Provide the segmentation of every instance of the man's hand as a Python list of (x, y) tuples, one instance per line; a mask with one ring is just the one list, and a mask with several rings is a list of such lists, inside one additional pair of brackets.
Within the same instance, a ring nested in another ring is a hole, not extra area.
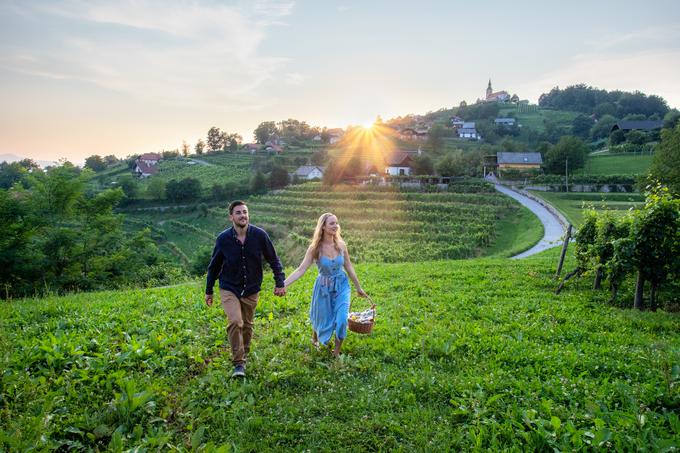
[(213, 303), (213, 295), (211, 294), (206, 294), (205, 297), (205, 301), (208, 307), (211, 307)]
[(278, 288), (280, 287), (276, 287), (274, 290), (274, 293), (275, 295), (280, 297), (285, 296), (286, 292), (286, 288), (284, 287)]

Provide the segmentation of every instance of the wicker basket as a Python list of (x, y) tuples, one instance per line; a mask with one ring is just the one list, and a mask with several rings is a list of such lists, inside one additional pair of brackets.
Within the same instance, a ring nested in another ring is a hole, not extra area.
[(376, 306), (375, 303), (372, 303), (371, 308), (374, 312), (374, 316), (372, 320), (368, 322), (361, 322), (355, 321), (348, 317), (348, 327), (350, 331), (361, 334), (370, 334), (372, 330), (375, 323), (375, 310)]

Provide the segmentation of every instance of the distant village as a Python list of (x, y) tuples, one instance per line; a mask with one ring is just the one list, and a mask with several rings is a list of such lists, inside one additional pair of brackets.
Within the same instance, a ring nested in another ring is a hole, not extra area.
[[(417, 151), (393, 150), (385, 154), (383, 166), (379, 168), (373, 163), (366, 165), (362, 172), (366, 177), (385, 176), (412, 176), (415, 160), (422, 153), (420, 145), (427, 142), (435, 121), (424, 115), (408, 115), (402, 124), (388, 124), (400, 141), (417, 146)], [(538, 152), (499, 152), (484, 156), (483, 167), (483, 175), (502, 175), (505, 170), (538, 171), (543, 164), (543, 156)], [(518, 110), (530, 111), (537, 106), (530, 106), (528, 101), (522, 100), (515, 94), (511, 95), (505, 90), (495, 91), (489, 78), (484, 97), (477, 99), (474, 105), (481, 105), (486, 103), (513, 104), (518, 106)], [(459, 116), (455, 115), (448, 118), (447, 129), (453, 138), (470, 141), (483, 141), (483, 137), (474, 121), (466, 121)], [(241, 145), (241, 151), (252, 153), (284, 154), (288, 144), (278, 133), (273, 132), (261, 143), (252, 142)], [(145, 178), (158, 173), (158, 164), (164, 157), (159, 153), (145, 153), (136, 158), (133, 171), (138, 177)], [(341, 144), (348, 131), (342, 128), (323, 129), (316, 128), (317, 132), (307, 138), (313, 143), (332, 145)], [(660, 129), (664, 121), (618, 121), (610, 131), (620, 130), (627, 133), (634, 129), (646, 132)], [(323, 178), (326, 167), (322, 165), (301, 165), (289, 175), (292, 180), (318, 180)], [(504, 129), (508, 131), (522, 127), (514, 117), (500, 116), (492, 120), (496, 130)], [(187, 164), (197, 164), (195, 160), (188, 159)], [(463, 100), (460, 107), (468, 107)]]

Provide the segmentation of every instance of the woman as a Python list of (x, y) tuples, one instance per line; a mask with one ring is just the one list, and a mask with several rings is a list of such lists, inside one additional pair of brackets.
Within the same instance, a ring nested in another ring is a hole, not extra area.
[[(325, 213), (319, 218), (309, 247), (301, 264), (283, 283), (286, 288), (298, 279), (303, 276), (312, 263), (316, 261), (319, 273), (314, 284), (310, 313), (310, 318), (313, 330), (312, 337), (312, 343), (317, 347), (319, 343), (326, 345), (335, 331), (335, 347), (333, 353), (335, 357), (339, 356), (342, 343), (346, 336), (348, 311), (349, 310), (351, 289), (349, 283), (348, 274), (351, 279), (360, 297), (367, 297), (367, 293), (362, 289), (350, 259), (346, 245), (340, 234), (340, 227), (336, 216), (330, 213)], [(341, 270), (343, 266), (347, 273)]]

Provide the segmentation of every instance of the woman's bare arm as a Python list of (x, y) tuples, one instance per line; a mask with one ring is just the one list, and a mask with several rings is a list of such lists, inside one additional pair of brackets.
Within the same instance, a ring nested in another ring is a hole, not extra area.
[(313, 262), (313, 259), (311, 247), (307, 249), (303, 260), (296, 270), (284, 281), (284, 287), (288, 287), (298, 279), (302, 277)]

